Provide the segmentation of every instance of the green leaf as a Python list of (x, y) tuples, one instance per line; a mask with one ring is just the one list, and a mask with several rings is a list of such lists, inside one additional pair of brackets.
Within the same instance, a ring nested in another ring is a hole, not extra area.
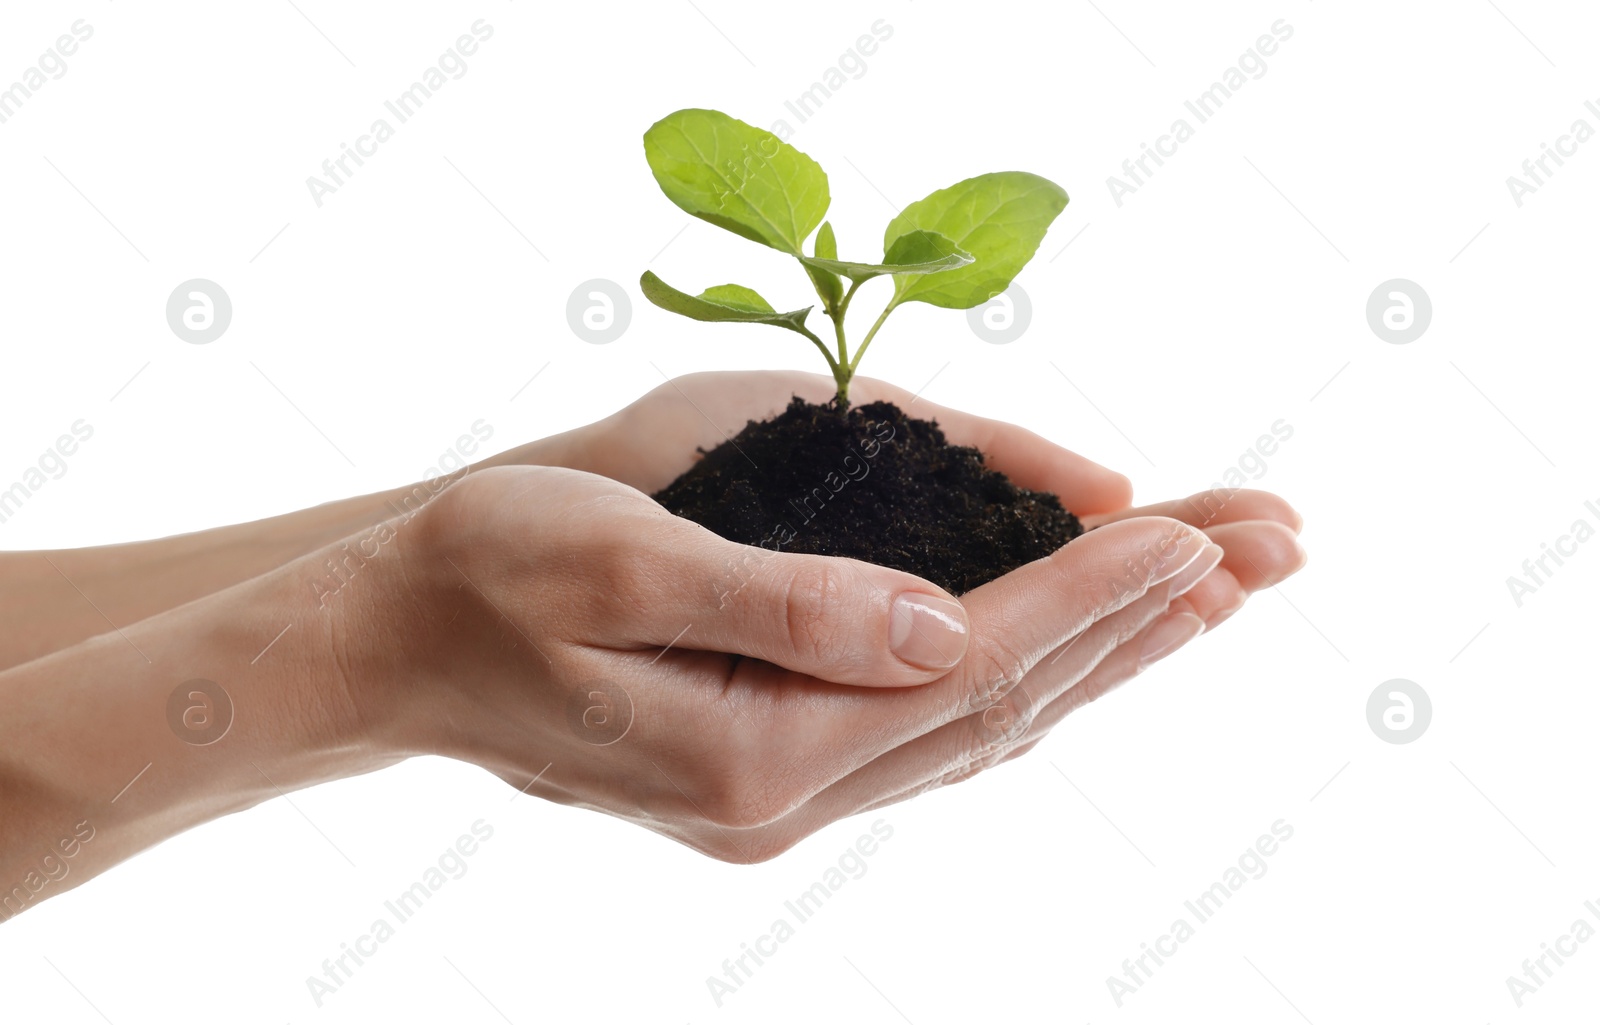
[(837, 247), (835, 234), (830, 222), (824, 221), (813, 243), (813, 257), (832, 260), (837, 258)]
[(934, 232), (918, 230), (903, 234), (888, 244), (882, 264), (867, 264), (829, 259), (801, 258), (808, 266), (847, 276), (853, 281), (864, 281), (883, 274), (928, 274), (952, 269), (974, 263), (974, 258), (942, 235)]
[(645, 271), (640, 280), (640, 286), (647, 299), (661, 308), (699, 321), (756, 323), (771, 324), (809, 335), (803, 325), (812, 307), (780, 314), (755, 291), (740, 285), (720, 285), (709, 288), (699, 296), (692, 296), (668, 285), (651, 272)]
[(907, 207), (889, 223), (885, 233), (886, 246), (909, 232), (920, 230), (939, 233), (973, 256), (972, 264), (933, 275), (897, 274), (894, 302), (919, 301), (946, 308), (964, 309), (981, 305), (1005, 290), (1036, 251), (1050, 224), (1068, 203), (1066, 191), (1044, 178), (1023, 172), (1000, 172), (977, 176), (933, 193)]
[(717, 111), (685, 108), (657, 121), (644, 135), (645, 154), (655, 178), (668, 198), (688, 213), (740, 235), (795, 256), (802, 255), (802, 243), (821, 222), (830, 203), (827, 175), (814, 160), (769, 133)]
[(705, 289), (698, 298), (720, 305), (747, 312), (770, 314), (775, 312), (772, 306), (765, 299), (752, 289), (735, 284), (723, 284)]
[[(843, 286), (837, 274), (806, 262), (802, 256), (802, 262), (830, 314), (836, 310), (843, 296)], [(832, 260), (837, 258), (837, 244), (831, 222), (824, 221), (813, 241), (813, 257)]]

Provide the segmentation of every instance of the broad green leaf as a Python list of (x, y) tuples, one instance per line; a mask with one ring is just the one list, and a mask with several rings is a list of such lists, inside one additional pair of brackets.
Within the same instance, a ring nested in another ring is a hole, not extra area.
[(974, 258), (970, 265), (931, 275), (896, 274), (895, 302), (919, 301), (946, 308), (964, 309), (981, 305), (1005, 290), (1036, 251), (1050, 224), (1068, 203), (1067, 192), (1048, 180), (1026, 172), (1000, 172), (977, 176), (933, 193), (907, 207), (889, 223), (885, 233), (886, 246), (909, 232), (920, 230), (940, 233)]
[(717, 111), (690, 108), (678, 111), (655, 123), (644, 135), (646, 157), (657, 181), (669, 199), (690, 214), (745, 237), (796, 256), (802, 255), (802, 244), (823, 219), (830, 202), (827, 175), (814, 160), (769, 133)]
[[(802, 263), (831, 314), (836, 309), (843, 296), (843, 286), (837, 274), (807, 262), (802, 257)], [(813, 241), (813, 258), (833, 260), (837, 258), (837, 244), (831, 222), (824, 221)]]
[(775, 312), (772, 306), (765, 299), (752, 289), (735, 284), (725, 284), (706, 288), (697, 298), (747, 312), (771, 314)]
[(802, 258), (806, 265), (849, 277), (853, 281), (864, 281), (883, 274), (928, 274), (952, 269), (973, 263), (975, 259), (941, 234), (917, 229), (902, 235), (888, 244), (882, 264), (865, 264), (832, 259)]
[(777, 313), (756, 291), (737, 285), (719, 285), (708, 289), (699, 296), (693, 296), (671, 287), (651, 272), (646, 270), (639, 281), (645, 297), (661, 308), (699, 321), (757, 323), (776, 325), (805, 334), (804, 323), (812, 307), (786, 313)]

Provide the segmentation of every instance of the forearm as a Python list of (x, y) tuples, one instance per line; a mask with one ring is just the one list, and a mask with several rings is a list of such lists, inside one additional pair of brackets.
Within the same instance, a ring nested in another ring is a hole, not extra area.
[[(81, 549), (0, 553), (0, 646), (0, 670), (16, 666), (261, 575), (309, 553), (399, 515), (409, 515), (437, 493), (438, 480), (347, 499), (254, 522), (161, 539)], [(567, 432), (482, 461), (468, 470), (514, 462), (562, 465), (581, 460), (576, 432)]]
[(375, 745), (344, 689), (351, 671), (363, 671), (362, 648), (345, 638), (366, 631), (365, 604), (350, 600), (322, 610), (307, 600), (319, 552), (272, 573), (0, 673), (0, 921), (88, 879), (148, 846), (200, 823), (324, 780), (370, 771), (400, 759)]

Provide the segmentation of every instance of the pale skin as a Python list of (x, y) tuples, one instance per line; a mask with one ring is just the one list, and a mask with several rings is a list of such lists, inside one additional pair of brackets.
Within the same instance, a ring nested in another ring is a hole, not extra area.
[[(779, 372), (694, 375), (669, 382), (605, 420), (489, 458), (436, 492), (410, 487), (199, 534), (95, 549), (0, 553), (0, 852), (0, 920), (20, 913), (180, 831), (302, 787), (383, 768), (422, 753), (480, 764), (526, 794), (620, 816), (726, 862), (770, 859), (835, 820), (960, 781), (1030, 750), (1065, 716), (1236, 613), (1251, 593), (1279, 582), (1303, 566), (1299, 515), (1275, 495), (1241, 490), (1133, 509), (1129, 480), (1020, 428), (938, 407), (881, 381), (855, 379), (853, 401), (893, 400), (915, 416), (938, 420), (952, 441), (982, 448), (989, 462), (1025, 487), (1055, 492), (1094, 529), (1060, 550), (956, 599), (925, 580), (867, 563), (738, 546), (667, 512), (648, 498), (731, 432), (780, 410), (792, 394), (822, 402), (836, 386), (825, 376)], [(168, 722), (169, 696), (196, 677), (221, 684), (234, 706), (227, 733), (201, 747)], [(342, 586), (328, 587), (330, 563), (341, 563)]]

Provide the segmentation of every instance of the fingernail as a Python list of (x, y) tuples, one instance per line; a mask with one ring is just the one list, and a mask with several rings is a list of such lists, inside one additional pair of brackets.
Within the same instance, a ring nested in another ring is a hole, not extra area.
[(1220, 562), (1223, 556), (1223, 548), (1213, 543), (1208, 543), (1192, 561), (1170, 581), (1168, 594), (1169, 598), (1176, 597), (1191, 589)]
[(1180, 612), (1168, 615), (1148, 628), (1142, 641), (1139, 666), (1140, 671), (1170, 654), (1200, 634), (1205, 628), (1205, 624), (1195, 615), (1189, 612)]
[(905, 662), (923, 669), (946, 669), (957, 665), (965, 651), (968, 631), (967, 617), (963, 606), (958, 602), (932, 595), (908, 592), (897, 596), (892, 605), (889, 630), (890, 651)]

